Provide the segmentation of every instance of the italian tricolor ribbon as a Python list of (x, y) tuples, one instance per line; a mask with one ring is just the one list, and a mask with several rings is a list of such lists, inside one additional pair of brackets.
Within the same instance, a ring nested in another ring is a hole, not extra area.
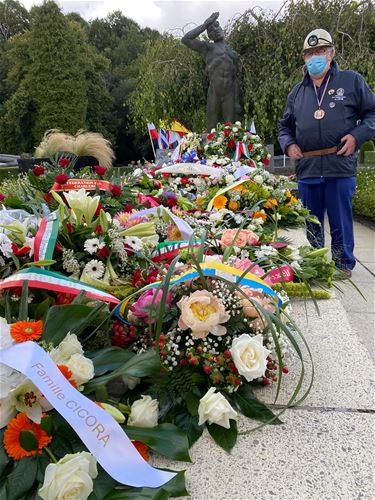
[[(270, 296), (277, 302), (278, 306), (281, 306), (282, 302), (277, 293), (263, 280), (257, 276), (251, 273), (247, 273), (243, 276), (243, 271), (232, 267), (226, 264), (219, 262), (209, 262), (207, 263), (201, 263), (200, 266), (201, 273), (205, 276), (223, 278), (230, 282), (235, 283), (238, 285), (257, 289)], [(185, 273), (170, 280), (169, 285), (170, 287), (199, 278), (200, 274), (196, 269), (190, 269)], [(119, 319), (124, 320), (125, 310), (129, 300), (129, 298), (127, 298), (117, 306), (115, 310), (115, 314)], [(149, 289), (163, 286), (162, 280), (154, 283), (147, 285), (137, 292), (139, 294), (144, 292)]]
[[(189, 248), (190, 244), (189, 240), (179, 240), (177, 241), (166, 241), (158, 244), (152, 253), (151, 259), (155, 262), (163, 261), (167, 260), (171, 260), (183, 250)], [(193, 244), (194, 248), (200, 247), (200, 242), (196, 240)]]
[(4, 290), (10, 288), (22, 287), (25, 280), (28, 284), (29, 288), (39, 288), (61, 293), (77, 295), (83, 290), (88, 297), (112, 304), (117, 304), (121, 301), (111, 294), (77, 280), (67, 277), (59, 273), (53, 272), (35, 267), (19, 271), (0, 281), (0, 290)]
[(48, 260), (52, 259), (57, 238), (58, 235), (59, 223), (57, 212), (55, 211), (46, 216), (42, 218), (39, 229), (35, 237), (34, 250), (34, 261), (36, 262), (42, 260)]
[[(237, 142), (236, 144), (236, 148), (233, 156), (233, 160), (236, 161), (240, 160), (242, 156), (245, 156), (246, 158), (251, 159), (251, 156), (248, 144), (247, 144), (243, 142)], [(252, 159), (252, 166), (255, 166), (255, 163)]]

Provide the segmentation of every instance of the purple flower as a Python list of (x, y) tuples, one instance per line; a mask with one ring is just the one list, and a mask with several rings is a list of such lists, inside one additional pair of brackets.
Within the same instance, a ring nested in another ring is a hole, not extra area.
[[(130, 308), (130, 310), (135, 317), (143, 319), (145, 322), (150, 324), (155, 323), (156, 319), (157, 308), (160, 303), (162, 296), (163, 291), (155, 288), (151, 288), (140, 295), (138, 299)], [(172, 298), (172, 294), (168, 291), (166, 299), (166, 304), (170, 305)]]

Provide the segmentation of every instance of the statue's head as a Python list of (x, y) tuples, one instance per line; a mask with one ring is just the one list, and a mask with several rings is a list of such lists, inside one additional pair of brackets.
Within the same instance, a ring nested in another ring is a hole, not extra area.
[(207, 29), (207, 34), (210, 40), (214, 41), (215, 42), (224, 40), (224, 32), (221, 27), (218, 21), (216, 21), (210, 25)]

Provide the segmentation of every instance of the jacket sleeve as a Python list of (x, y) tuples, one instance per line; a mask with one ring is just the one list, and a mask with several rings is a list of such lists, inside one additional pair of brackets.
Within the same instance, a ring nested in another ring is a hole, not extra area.
[(367, 83), (362, 76), (358, 74), (356, 85), (357, 89), (358, 117), (360, 122), (350, 133), (356, 140), (357, 146), (358, 148), (366, 141), (375, 136), (375, 94), (370, 89)]
[(283, 117), (278, 122), (278, 128), (279, 132), (278, 137), (279, 143), (284, 154), (286, 154), (286, 150), (289, 145), (296, 143), (295, 132), (295, 119), (293, 110), (294, 98), (295, 94), (294, 89), (289, 93), (287, 100), (286, 106)]

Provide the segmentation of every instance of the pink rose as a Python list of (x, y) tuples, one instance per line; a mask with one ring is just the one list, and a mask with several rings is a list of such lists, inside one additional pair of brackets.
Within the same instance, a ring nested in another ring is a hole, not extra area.
[(238, 259), (233, 263), (233, 267), (242, 271), (246, 271), (249, 273), (254, 274), (259, 277), (262, 277), (265, 273), (265, 272), (258, 264), (254, 264), (250, 259), (246, 258), (244, 259)]
[[(162, 296), (163, 291), (155, 288), (151, 288), (140, 295), (138, 299), (130, 308), (132, 315), (136, 317), (144, 320), (145, 322), (150, 324), (155, 323), (156, 319), (156, 308), (160, 303)], [(172, 296), (169, 291), (166, 298), (166, 302), (169, 306), (172, 300)]]
[(230, 315), (226, 312), (222, 301), (206, 290), (199, 290), (194, 292), (188, 297), (183, 297), (177, 304), (181, 311), (181, 315), (178, 322), (178, 326), (183, 330), (191, 329), (194, 337), (204, 339), (210, 333), (217, 336), (222, 336), (226, 334), (226, 328), (220, 324), (225, 323), (230, 319)]
[(242, 230), (238, 231), (237, 229), (226, 229), (223, 233), (220, 242), (221, 246), (226, 247), (232, 245), (238, 247), (242, 247), (255, 244), (259, 241), (259, 237), (251, 230)]
[(262, 330), (266, 327), (266, 321), (264, 317), (261, 313), (259, 309), (254, 305), (254, 301), (262, 308), (271, 313), (275, 313), (276, 307), (274, 300), (270, 297), (264, 294), (262, 291), (245, 286), (239, 288), (244, 292), (248, 298), (245, 298), (241, 293), (237, 292), (237, 296), (241, 299), (243, 308), (242, 311), (245, 316), (254, 320), (249, 323), (250, 327)]

